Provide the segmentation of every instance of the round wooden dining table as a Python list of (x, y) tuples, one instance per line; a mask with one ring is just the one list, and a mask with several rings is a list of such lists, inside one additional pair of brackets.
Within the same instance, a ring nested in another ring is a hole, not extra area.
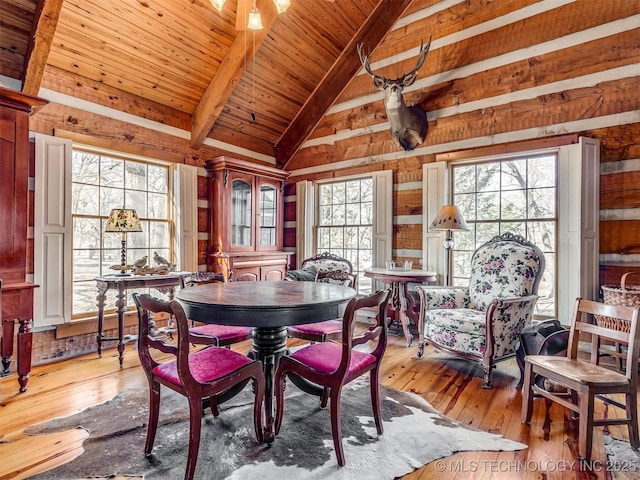
[(265, 402), (265, 440), (272, 444), (274, 436), (273, 427), (274, 423), (273, 382), (278, 360), (287, 350), (287, 326), (318, 322), (341, 317), (341, 307), (358, 293), (352, 288), (334, 284), (313, 282), (284, 281), (270, 282), (252, 281), (254, 282), (234, 282), (207, 284), (192, 288), (181, 289), (175, 296), (182, 305), (188, 318), (198, 322), (253, 327), (252, 347), (249, 355), (262, 363), (266, 379)]

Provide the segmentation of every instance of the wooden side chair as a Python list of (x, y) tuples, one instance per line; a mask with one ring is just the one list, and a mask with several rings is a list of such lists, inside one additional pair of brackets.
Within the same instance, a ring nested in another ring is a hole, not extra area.
[[(263, 440), (262, 408), (265, 390), (265, 379), (261, 363), (250, 359), (244, 355), (227, 349), (210, 346), (190, 354), (189, 326), (184, 310), (176, 300), (169, 302), (144, 294), (133, 293), (133, 297), (137, 308), (139, 323), (138, 350), (139, 359), (148, 381), (150, 394), (148, 426), (144, 452), (147, 457), (151, 455), (159, 419), (161, 384), (187, 397), (189, 406), (190, 422), (190, 432), (185, 479), (192, 479), (195, 471), (200, 440), (202, 413), (202, 400), (209, 398), (214, 405), (216, 396), (234, 386), (254, 380), (254, 390), (255, 394), (253, 420), (256, 438), (260, 444)], [(177, 345), (170, 345), (151, 336), (149, 326), (150, 314), (161, 312), (174, 315), (178, 329)], [(173, 355), (175, 359), (162, 363), (157, 362), (151, 353), (155, 351)]]
[[(327, 342), (311, 344), (291, 354), (281, 357), (275, 376), (276, 407), (275, 434), (279, 433), (283, 421), (285, 376), (297, 375), (323, 387), (321, 407), (325, 407), (330, 398), (331, 430), (338, 463), (341, 466), (345, 465), (340, 418), (340, 397), (343, 386), (370, 371), (370, 387), (373, 412), (377, 431), (380, 436), (383, 432), (379, 391), (379, 374), (381, 362), (387, 343), (387, 327), (384, 318), (389, 295), (389, 291), (380, 291), (365, 297), (352, 299), (347, 305), (343, 319), (341, 343)], [(354, 335), (354, 320), (358, 309), (378, 307), (378, 318), (383, 320), (358, 335)], [(376, 344), (370, 354), (353, 348), (371, 341)]]
[[(342, 334), (342, 319), (322, 321), (321, 322), (297, 325), (288, 327), (287, 331), (290, 338), (297, 338), (313, 342), (322, 342), (339, 339)], [(332, 283), (357, 288), (357, 276), (353, 273), (342, 270), (329, 270), (325, 271), (317, 271), (315, 281), (325, 283)]]
[[(553, 356), (531, 355), (525, 357), (525, 368), (522, 404), (522, 422), (529, 423), (531, 419), (534, 393), (550, 401), (558, 403), (578, 414), (578, 439), (579, 455), (585, 459), (591, 459), (593, 432), (595, 426), (614, 424), (628, 426), (630, 445), (636, 449), (640, 446), (637, 409), (638, 371), (637, 359), (640, 349), (638, 322), (638, 310), (630, 307), (608, 305), (578, 298), (574, 311), (574, 316), (569, 336), (569, 344), (566, 356)], [(625, 374), (599, 365), (599, 345), (605, 339), (628, 344)], [(596, 398), (625, 410), (625, 418), (594, 418), (595, 402)], [(583, 360), (578, 358), (578, 346), (581, 335), (591, 335), (591, 349), (589, 359)], [(545, 377), (555, 388), (544, 389), (535, 383), (536, 374)], [(626, 398), (624, 403), (609, 396), (613, 394), (622, 394)]]
[[(247, 340), (252, 339), (252, 328), (248, 327), (223, 325), (221, 324), (203, 324), (196, 326), (192, 326), (189, 331), (189, 338), (191, 343), (195, 345), (214, 345), (219, 347), (224, 346), (228, 348), (233, 344)], [(225, 282), (225, 278), (223, 274), (210, 272), (197, 272), (181, 279), (182, 288), (196, 287), (200, 285), (214, 283), (221, 283)]]

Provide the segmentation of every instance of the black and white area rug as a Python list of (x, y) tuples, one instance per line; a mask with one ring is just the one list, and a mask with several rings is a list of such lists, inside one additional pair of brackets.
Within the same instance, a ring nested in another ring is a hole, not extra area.
[[(220, 416), (215, 419), (209, 414), (204, 418), (196, 479), (243, 479), (280, 480), (290, 479), (373, 480), (390, 480), (408, 473), (436, 459), (448, 456), (456, 452), (473, 450), (510, 451), (525, 449), (526, 445), (492, 434), (469, 428), (439, 413), (419, 396), (385, 387), (381, 389), (384, 435), (377, 435), (370, 405), (368, 380), (347, 385), (342, 394), (342, 428), (346, 467), (338, 467), (333, 447), (328, 409), (320, 409), (318, 397), (303, 393), (288, 383), (284, 419), (281, 431), (271, 447), (256, 444), (252, 423), (252, 395), (248, 388), (235, 398), (222, 406)], [(146, 389), (126, 390), (110, 401), (87, 409), (77, 414), (30, 427), (25, 433), (37, 435), (82, 428), (90, 433), (84, 444), (84, 453), (68, 463), (31, 478), (60, 480), (117, 475), (140, 475), (147, 479), (171, 479), (184, 477), (188, 439), (188, 406), (185, 398), (167, 389), (162, 390), (160, 421), (152, 460), (147, 460), (143, 453), (146, 430), (148, 394)]]
[(635, 480), (640, 479), (640, 451), (634, 450), (628, 442), (614, 438), (608, 435), (604, 435), (604, 444), (607, 457), (607, 465), (599, 465), (596, 463), (589, 465), (594, 471), (608, 471), (612, 480)]

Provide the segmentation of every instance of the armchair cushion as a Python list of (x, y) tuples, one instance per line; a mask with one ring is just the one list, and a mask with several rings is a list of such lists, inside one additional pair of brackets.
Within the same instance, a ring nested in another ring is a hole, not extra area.
[[(429, 327), (439, 327), (443, 329), (462, 333), (462, 332), (474, 335), (481, 335), (484, 337), (486, 330), (486, 313), (481, 311), (467, 308), (451, 308), (449, 309), (438, 309), (430, 310), (425, 313), (426, 325)], [(429, 336), (426, 330), (424, 335)]]
[(482, 356), (485, 350), (486, 328), (486, 312), (465, 308), (452, 308), (450, 309), (437, 309), (428, 311), (429, 320), (425, 317), (425, 337), (447, 348), (476, 356)]
[(538, 296), (531, 296), (523, 298), (507, 299), (493, 301), (494, 308), (489, 312), (483, 312), (478, 310), (465, 308), (439, 309), (425, 311), (425, 337), (440, 345), (456, 351), (479, 357), (484, 356), (487, 345), (487, 321), (491, 322), (493, 342), (493, 355), (497, 357), (514, 354), (519, 333), (529, 321)]

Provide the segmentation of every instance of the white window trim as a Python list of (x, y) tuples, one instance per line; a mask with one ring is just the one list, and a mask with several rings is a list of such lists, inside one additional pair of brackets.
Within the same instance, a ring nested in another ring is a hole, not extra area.
[[(599, 296), (599, 186), (600, 144), (598, 140), (581, 136), (578, 143), (556, 148), (521, 152), (528, 155), (556, 153), (558, 157), (558, 222), (556, 258), (557, 266), (557, 309), (559, 321), (566, 325), (570, 324), (576, 297), (596, 300)], [(449, 170), (447, 161), (423, 164), (423, 255), (425, 268), (438, 272), (440, 279), (444, 277), (445, 265), (443, 244), (444, 232), (431, 232), (428, 227), (442, 205), (448, 203), (450, 197)], [(519, 151), (508, 154), (476, 158), (467, 161), (477, 162), (516, 157)]]
[[(40, 328), (72, 322), (72, 270), (71, 173), (73, 143), (67, 139), (36, 133), (34, 216), (34, 283), (40, 286), (34, 292), (34, 328)], [(171, 233), (178, 270), (197, 271), (198, 259), (197, 202), (197, 167), (186, 165), (178, 165), (142, 156), (81, 145), (77, 145), (80, 149), (131, 160), (137, 160), (170, 167), (170, 188), (173, 193), (170, 216), (176, 226)]]
[(197, 193), (197, 167), (183, 164), (173, 166), (174, 181), (173, 185), (172, 208), (175, 221), (174, 250), (177, 260), (177, 269), (184, 271), (190, 271), (194, 272), (198, 270), (198, 216)]
[(72, 229), (71, 212), (71, 182), (65, 180), (71, 177), (72, 144), (69, 140), (36, 133), (35, 138), (36, 143), (34, 209), (34, 283), (40, 287), (34, 290), (34, 328), (61, 324), (71, 320), (72, 292), (71, 272), (72, 252), (71, 233)]
[(313, 256), (315, 241), (315, 198), (313, 181), (304, 180), (296, 183), (296, 268), (301, 268), (302, 261)]

